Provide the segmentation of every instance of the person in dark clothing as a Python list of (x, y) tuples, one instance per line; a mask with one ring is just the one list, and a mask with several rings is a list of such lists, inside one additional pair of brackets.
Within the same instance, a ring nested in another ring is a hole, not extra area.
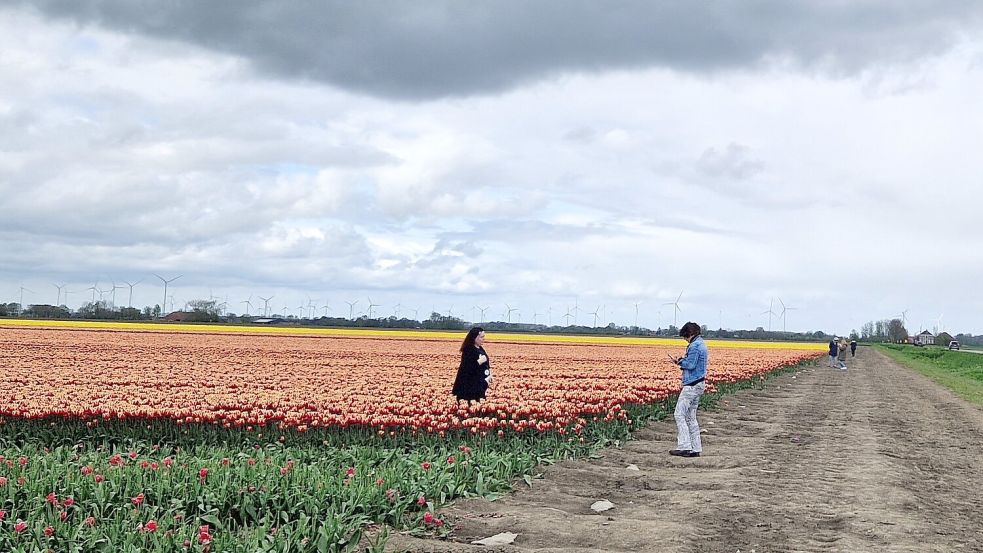
[(852, 339), (850, 343), (851, 357), (855, 357), (855, 353), (857, 348), (857, 341)]
[(492, 381), (489, 359), (483, 347), (486, 332), (480, 327), (472, 327), (460, 347), (461, 360), (452, 391), (459, 401), (477, 401), (485, 398), (486, 392)]
[(838, 346), (835, 337), (829, 342), (829, 356), (830, 360), (829, 367), (836, 367), (837, 365)]

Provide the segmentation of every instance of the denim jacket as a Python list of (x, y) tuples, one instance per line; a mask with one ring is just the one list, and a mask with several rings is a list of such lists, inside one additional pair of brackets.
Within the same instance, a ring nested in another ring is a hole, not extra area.
[(705, 378), (706, 374), (708, 358), (708, 351), (702, 336), (698, 336), (688, 345), (685, 357), (678, 362), (682, 370), (682, 382), (684, 386), (689, 385), (700, 379)]

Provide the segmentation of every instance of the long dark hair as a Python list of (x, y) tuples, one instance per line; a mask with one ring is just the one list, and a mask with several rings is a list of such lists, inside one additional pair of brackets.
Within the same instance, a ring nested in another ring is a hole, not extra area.
[(475, 344), (475, 339), (480, 333), (484, 331), (483, 328), (476, 326), (471, 328), (465, 338), (461, 346), (460, 350), (462, 353), (468, 349), (466, 348), (473, 348)]
[(684, 338), (689, 339), (701, 335), (701, 326), (693, 322), (686, 322), (679, 331), (679, 335)]

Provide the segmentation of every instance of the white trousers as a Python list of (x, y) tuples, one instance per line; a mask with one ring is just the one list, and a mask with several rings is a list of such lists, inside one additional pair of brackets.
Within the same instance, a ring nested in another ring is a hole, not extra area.
[(696, 416), (701, 397), (705, 390), (705, 382), (701, 382), (695, 385), (682, 387), (676, 405), (674, 416), (677, 426), (677, 449), (701, 452), (702, 448), (699, 425)]

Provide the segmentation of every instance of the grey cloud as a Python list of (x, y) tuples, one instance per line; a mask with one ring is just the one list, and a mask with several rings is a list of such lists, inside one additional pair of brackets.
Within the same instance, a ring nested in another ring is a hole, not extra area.
[(697, 162), (698, 167), (701, 172), (710, 177), (743, 180), (751, 178), (765, 170), (764, 162), (754, 157), (750, 148), (744, 145), (731, 143), (723, 151), (711, 147), (703, 152)]
[(931, 0), (854, 2), (775, 1), (668, 3), (634, 0), (618, 2), (489, 0), (476, 2), (437, 1), (422, 3), (394, 3), (380, 0), (275, 2), (221, 0), (208, 3), (188, 0), (152, 4), (122, 0), (79, 2), (72, 0), (4, 0), (7, 5), (31, 6), (51, 17), (194, 44), (246, 58), (264, 73), (321, 81), (345, 89), (393, 98), (424, 99), (498, 92), (563, 73), (646, 67), (667, 67), (683, 71), (704, 72), (745, 67), (775, 61), (840, 73), (852, 73), (878, 61), (901, 62), (937, 54), (952, 46), (959, 34), (979, 24), (983, 6), (976, 2)]
[(597, 131), (590, 127), (579, 127), (566, 132), (563, 138), (568, 141), (575, 143), (588, 144), (594, 141), (597, 135)]

